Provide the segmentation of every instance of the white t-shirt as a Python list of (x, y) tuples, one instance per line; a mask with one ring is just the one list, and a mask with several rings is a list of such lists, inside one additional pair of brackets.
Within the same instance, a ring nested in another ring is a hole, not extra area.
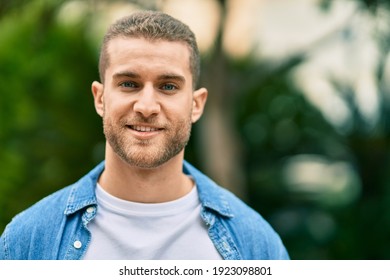
[(185, 196), (171, 202), (146, 204), (132, 202), (120, 199), (109, 194), (98, 184), (96, 190), (96, 194), (98, 205), (97, 215), (88, 225), (92, 238), (84, 259), (132, 259), (137, 260), (162, 259), (222, 259), (208, 235), (208, 230), (200, 216), (201, 207), (196, 186)]

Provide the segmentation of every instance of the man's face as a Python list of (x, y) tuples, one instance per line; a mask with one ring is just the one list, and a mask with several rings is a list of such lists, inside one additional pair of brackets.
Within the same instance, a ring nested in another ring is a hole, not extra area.
[(105, 73), (105, 82), (104, 86), (96, 82), (92, 86), (96, 109), (103, 119), (104, 132), (110, 149), (123, 160), (130, 165), (142, 168), (156, 168), (182, 152), (189, 139), (192, 123), (198, 120), (202, 113), (207, 91), (203, 89), (193, 92), (192, 87), (192, 77), (189, 65), (189, 51), (187, 46), (181, 42), (154, 41), (132, 38), (115, 38), (108, 44), (108, 52), (110, 63)]

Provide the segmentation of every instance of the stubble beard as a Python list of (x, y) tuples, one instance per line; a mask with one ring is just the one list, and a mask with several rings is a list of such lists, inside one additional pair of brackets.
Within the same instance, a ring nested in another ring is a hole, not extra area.
[(180, 153), (184, 149), (188, 142), (190, 137), (192, 124), (190, 116), (169, 125), (164, 125), (163, 135), (157, 135), (155, 140), (155, 138), (143, 140), (134, 138), (130, 133), (126, 123), (146, 123), (152, 125), (155, 123), (151, 118), (138, 117), (130, 122), (127, 122), (123, 120), (117, 124), (103, 114), (103, 128), (106, 139), (113, 150), (124, 162), (134, 167), (150, 169), (159, 167)]

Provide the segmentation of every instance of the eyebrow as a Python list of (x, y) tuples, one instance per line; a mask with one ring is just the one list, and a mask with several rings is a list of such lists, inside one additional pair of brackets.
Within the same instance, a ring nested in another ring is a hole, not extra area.
[(167, 73), (167, 74), (160, 75), (158, 76), (158, 80), (175, 80), (182, 83), (185, 83), (186, 80), (185, 77), (180, 75)]
[[(175, 80), (182, 83), (185, 83), (186, 80), (184, 76), (172, 73), (164, 73), (166, 74), (159, 75), (157, 78), (157, 80)], [(141, 78), (141, 75), (131, 71), (122, 71), (114, 74), (113, 77), (114, 80), (119, 79), (123, 77), (125, 77), (137, 79)]]
[(129, 71), (124, 71), (122, 72), (118, 72), (113, 75), (113, 78), (116, 79), (124, 77), (135, 78), (140, 78), (140, 75), (136, 73)]

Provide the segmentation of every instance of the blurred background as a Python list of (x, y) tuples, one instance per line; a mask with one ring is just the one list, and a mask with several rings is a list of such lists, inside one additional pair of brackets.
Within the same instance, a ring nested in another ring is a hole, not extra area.
[(120, 1), (0, 0), (0, 233), (13, 216), (43, 197), (76, 181), (104, 158), (104, 139), (100, 117), (95, 113), (90, 87), (92, 80), (98, 80), (97, 64), (101, 39), (108, 25), (118, 18), (140, 9), (162, 10), (186, 22), (197, 35), (203, 59), (201, 85), (209, 88), (209, 98), (205, 114), (193, 129), (193, 135), (186, 151), (186, 158), (217, 182), (231, 190), (263, 215), (281, 235), (292, 259), (390, 259), (390, 55), (390, 1), (380, 0), (161, 0)]

